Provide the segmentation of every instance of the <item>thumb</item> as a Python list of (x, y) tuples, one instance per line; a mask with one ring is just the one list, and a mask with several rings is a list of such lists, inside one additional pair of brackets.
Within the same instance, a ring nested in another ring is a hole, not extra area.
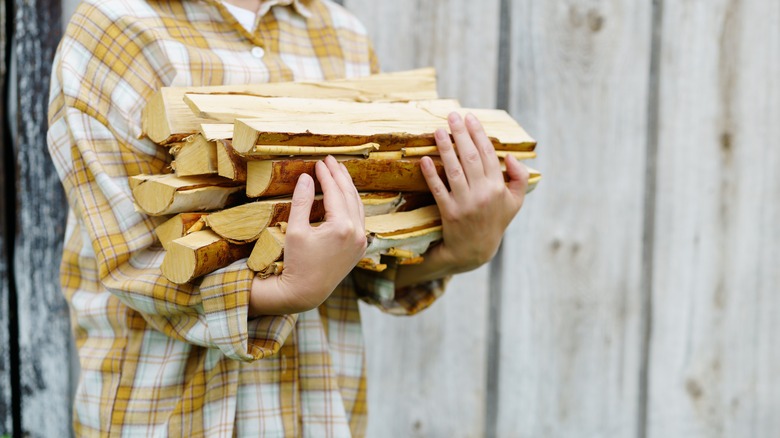
[(310, 175), (303, 173), (299, 177), (293, 193), (291, 207), (288, 224), (289, 227), (308, 227), (310, 215), (314, 199), (314, 182)]
[(509, 178), (508, 187), (510, 191), (516, 199), (523, 200), (527, 189), (529, 177), (529, 172), (526, 166), (522, 164), (512, 155), (508, 155), (505, 159), (507, 174)]

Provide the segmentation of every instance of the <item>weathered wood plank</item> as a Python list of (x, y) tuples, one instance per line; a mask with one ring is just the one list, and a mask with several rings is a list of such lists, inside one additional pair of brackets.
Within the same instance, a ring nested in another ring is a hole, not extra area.
[(780, 336), (780, 301), (778, 297), (780, 246), (780, 89), (777, 82), (780, 75), (780, 3), (757, 0), (719, 0), (664, 3), (661, 77), (658, 186), (652, 332), (650, 354), (648, 436), (724, 437), (780, 435)]
[(16, 40), (14, 50), (18, 65), (16, 77), (11, 79), (18, 88), (16, 107), (18, 135), (15, 146), (17, 172), (17, 231), (15, 242), (14, 268), (18, 301), (20, 373), (22, 421), (20, 434), (34, 436), (69, 436), (71, 428), (71, 408), (69, 374), (69, 346), (71, 339), (67, 307), (58, 285), (58, 268), (64, 230), (66, 206), (58, 178), (46, 150), (46, 137), (49, 79), (53, 54), (60, 37), (60, 0), (16, 0)]
[[(501, 325), (497, 436), (627, 437), (636, 435), (640, 390), (641, 324), (641, 282), (644, 176), (647, 123), (647, 91), (651, 34), (651, 3), (616, 0), (611, 2), (522, 0), (512, 3), (509, 93), (511, 113), (539, 140), (537, 166), (546, 176), (505, 238)], [(601, 181), (595, 174), (608, 169), (610, 178)]]
[[(412, 318), (400, 318), (383, 315), (373, 309), (363, 309), (369, 369), (369, 437), (426, 437), (430, 436), (477, 437), (484, 435), (485, 425), (484, 411), (486, 378), (488, 293), (488, 270), (484, 268), (455, 278), (444, 297), (423, 313)], [(417, 1), (411, 0), (386, 1), (364, 0), (346, 0), (345, 5), (361, 19), (372, 35), (379, 59), (385, 72), (430, 65), (437, 67), (440, 96), (458, 98), (465, 106), (490, 108), (495, 106), (498, 33), (498, 0)], [(400, 389), (403, 395), (398, 401), (387, 402), (388, 394), (398, 394)]]
[[(12, 435), (12, 398), (11, 375), (10, 338), (9, 332), (10, 322), (9, 301), (10, 297), (9, 266), (7, 247), (10, 241), (7, 235), (8, 227), (8, 215), (13, 213), (13, 202), (9, 202), (6, 198), (8, 184), (13, 181), (6, 181), (9, 177), (7, 156), (8, 158), (11, 154), (7, 152), (10, 145), (6, 144), (9, 137), (5, 131), (6, 109), (4, 92), (0, 92), (0, 97), (3, 101), (0, 105), (0, 169), (2, 173), (0, 177), (0, 435)], [(5, 54), (7, 45), (6, 22), (6, 12), (5, 3), (0, 9), (0, 27), (3, 31), (0, 35), (0, 53)], [(4, 60), (0, 65), (0, 84), (4, 84), (7, 73), (7, 67)]]

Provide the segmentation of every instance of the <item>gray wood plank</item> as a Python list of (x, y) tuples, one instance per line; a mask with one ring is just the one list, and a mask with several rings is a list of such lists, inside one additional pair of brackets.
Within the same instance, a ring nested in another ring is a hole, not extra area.
[(658, 185), (652, 331), (650, 354), (648, 436), (725, 437), (780, 436), (780, 336), (778, 286), (780, 282), (780, 172), (780, 28), (780, 3), (757, 0), (723, 0), (712, 2), (666, 2), (664, 8), (661, 77)]
[(510, 110), (539, 142), (536, 165), (545, 176), (505, 238), (498, 427), (498, 437), (634, 437), (638, 432), (643, 305), (641, 300), (644, 178), (647, 133), (648, 79), (651, 42), (651, 3), (616, 0), (611, 2), (522, 0), (513, 2), (511, 20)]
[(69, 436), (71, 428), (71, 408), (69, 374), (69, 344), (71, 340), (67, 306), (59, 288), (58, 272), (65, 221), (66, 206), (58, 178), (46, 150), (46, 135), (49, 79), (53, 54), (60, 37), (60, 21), (61, 9), (59, 0), (16, 0), (16, 40), (14, 48), (18, 67), (14, 80), (18, 88), (16, 107), (18, 135), (15, 146), (17, 173), (17, 232), (15, 240), (14, 265), (18, 303), (20, 373), (22, 421), (21, 434), (33, 436)]
[[(6, 170), (6, 140), (5, 123), (6, 113), (5, 94), (3, 91), (0, 95), (4, 101), (0, 104), (0, 168), (3, 172), (0, 176), (0, 435), (13, 433), (12, 426), (12, 400), (10, 342), (9, 331), (10, 325), (9, 298), (10, 300), (9, 267), (7, 248), (9, 240), (7, 233), (7, 216), (13, 213), (13, 204), (6, 199), (7, 186), (11, 181), (6, 181), (9, 176)], [(8, 42), (6, 40), (6, 9), (4, 4), (0, 9), (0, 52), (4, 56)], [(4, 84), (7, 73), (5, 61), (0, 64), (0, 84)]]
[[(441, 300), (423, 313), (411, 318), (400, 318), (384, 315), (373, 309), (363, 309), (369, 369), (369, 437), (421, 436), (428, 437), (478, 437), (484, 435), (485, 419), (488, 294), (488, 269), (483, 268), (472, 273), (456, 277)], [(356, 14), (367, 27), (373, 39), (383, 70), (394, 71), (432, 65), (437, 68), (441, 96), (459, 98), (464, 105), (494, 107), (496, 92), (499, 0), (473, 1), (402, 1), (346, 0), (344, 5)]]

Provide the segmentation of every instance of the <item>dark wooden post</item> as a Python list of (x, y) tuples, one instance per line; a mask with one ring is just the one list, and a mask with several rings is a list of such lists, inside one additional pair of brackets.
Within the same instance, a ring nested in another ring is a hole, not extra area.
[[(6, 202), (6, 179), (8, 174), (5, 164), (9, 145), (5, 125), (6, 115), (5, 94), (4, 89), (0, 94), (3, 100), (0, 104), (0, 170), (2, 174), (0, 178), (0, 435), (12, 434), (12, 407), (10, 341), (10, 318), (9, 308), (10, 290), (8, 252), (7, 246), (9, 241), (7, 234), (8, 229), (6, 216), (13, 211), (13, 203)], [(6, 4), (4, 3), (0, 9), (0, 51), (3, 55), (3, 61), (0, 65), (0, 86), (4, 86), (7, 72), (6, 59), (7, 42), (6, 21)]]
[(48, 97), (52, 60), (61, 35), (61, 0), (15, 0), (15, 54), (18, 67), (16, 77), (10, 79), (17, 87), (17, 136), (14, 148), (16, 164), (16, 232), (14, 238), (13, 262), (19, 333), (20, 398), (21, 422), (17, 434), (36, 436), (69, 436), (71, 432), (71, 408), (69, 376), (69, 346), (71, 339), (67, 306), (59, 288), (58, 273), (67, 210), (61, 186), (47, 151), (46, 142)]

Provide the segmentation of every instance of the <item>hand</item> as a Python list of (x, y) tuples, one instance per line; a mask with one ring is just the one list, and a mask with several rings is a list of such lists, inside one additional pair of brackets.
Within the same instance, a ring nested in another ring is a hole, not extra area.
[(449, 126), (456, 144), (455, 148), (447, 132), (441, 129), (436, 131), (435, 136), (441, 158), (450, 187), (449, 191), (436, 172), (433, 161), (425, 156), (421, 162), (423, 173), (441, 212), (443, 229), (443, 242), (431, 250), (438, 253), (433, 257), (439, 257), (451, 266), (453, 273), (463, 272), (474, 269), (490, 261), (497, 251), (505, 230), (522, 206), (529, 177), (528, 170), (510, 155), (505, 160), (509, 183), (505, 183), (501, 167), (493, 146), (478, 120), (470, 113), (464, 120), (455, 112), (448, 117)]
[(349, 273), (363, 256), (367, 246), (363, 205), (359, 195), (346, 168), (331, 156), (316, 164), (315, 172), (322, 189), (324, 206), (326, 212), (325, 221), (314, 227), (309, 224), (310, 213), (314, 199), (314, 182), (309, 175), (303, 174), (299, 179), (293, 194), (292, 205), (285, 237), (284, 270), (280, 276), (272, 276), (264, 280), (256, 279), (253, 283), (249, 306), (250, 316), (258, 315), (299, 313), (315, 308), (328, 298), (335, 288)]

